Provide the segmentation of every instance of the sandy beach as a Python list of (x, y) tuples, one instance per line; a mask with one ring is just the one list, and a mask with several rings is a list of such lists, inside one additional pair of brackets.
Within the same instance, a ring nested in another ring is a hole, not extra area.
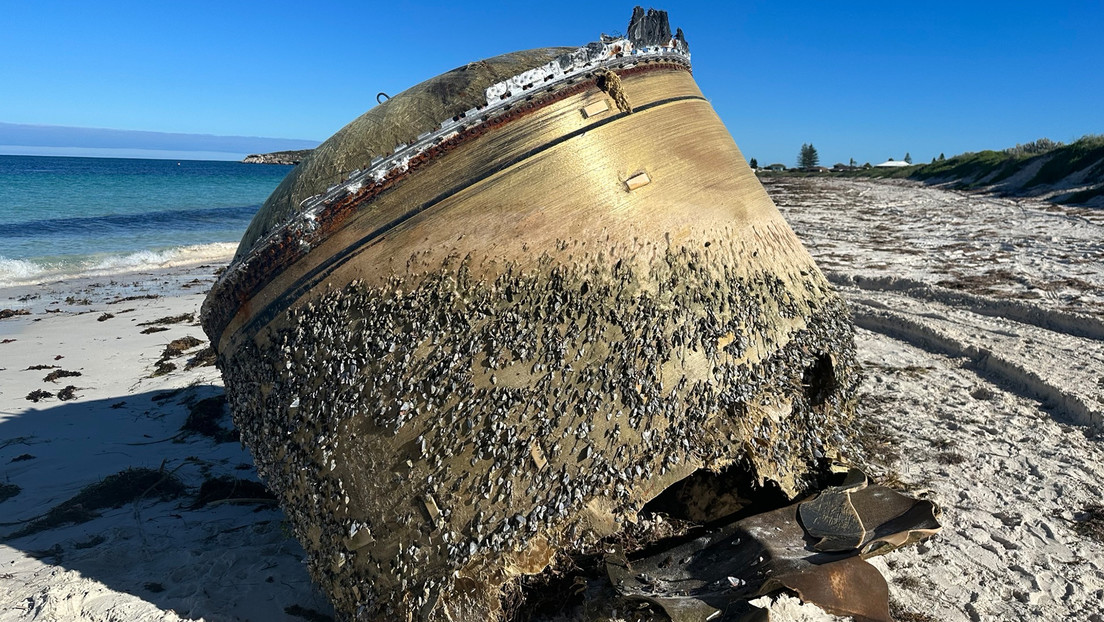
[[(879, 481), (941, 505), (945, 530), (922, 544), (873, 560), (889, 581), (892, 608), (898, 621), (1104, 620), (1104, 443), (1104, 213), (1029, 200), (992, 198), (921, 186), (825, 178), (766, 177), (763, 181), (782, 213), (852, 307), (865, 374), (859, 421), (864, 442), (850, 452)], [(283, 513), (259, 486), (249, 453), (238, 444), (198, 319), (199, 307), (223, 261), (0, 289), (0, 348), (0, 622), (42, 620), (327, 620), (333, 611), (306, 574), (303, 551), (283, 523)], [(773, 610), (775, 620), (828, 618), (784, 600)]]
[(969, 195), (914, 184), (777, 177), (763, 182), (787, 219), (850, 304), (857, 326), (858, 350), (867, 375), (860, 402), (860, 413), (869, 423), (867, 459), (873, 473), (901, 489), (936, 501), (943, 509), (944, 532), (927, 542), (874, 560), (889, 581), (892, 608), (901, 620), (1101, 620), (1104, 594), (1104, 478), (1104, 447), (1102, 443), (1104, 396), (1104, 215), (1097, 211), (1059, 207), (1038, 201)]
[[(269, 498), (257, 499), (257, 477), (248, 452), (237, 442), (222, 398), (222, 378), (204, 352), (208, 345), (197, 321), (199, 307), (217, 269), (231, 258), (229, 252), (218, 265), (211, 263), (3, 290), (0, 307), (30, 312), (0, 321), (0, 483), (20, 490), (0, 504), (0, 532), (7, 536), (0, 545), (0, 620), (327, 620), (331, 610), (326, 600), (310, 583), (300, 546), (283, 526), (283, 514)], [(109, 482), (120, 472), (147, 478), (137, 486), (127, 486), (137, 498), (122, 500), (102, 490), (103, 507), (66, 508), (65, 514), (50, 515), (50, 511), (96, 482)], [(37, 524), (38, 532), (13, 539), (10, 534)], [(52, 394), (31, 402), (27, 397), (37, 391)], [(193, 411), (207, 415), (198, 426)], [(174, 341), (184, 349), (165, 352)], [(43, 379), (62, 371), (52, 382)]]

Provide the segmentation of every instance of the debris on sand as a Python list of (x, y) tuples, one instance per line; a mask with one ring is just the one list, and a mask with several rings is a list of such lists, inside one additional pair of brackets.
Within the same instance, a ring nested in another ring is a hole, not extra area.
[(34, 390), (27, 395), (25, 399), (36, 403), (43, 399), (52, 398), (53, 394), (49, 392), (42, 390)]
[(236, 478), (229, 476), (220, 476), (205, 480), (201, 486), (192, 508), (197, 509), (216, 502), (254, 503), (266, 505), (274, 505), (276, 501), (275, 495), (266, 489), (259, 481)]
[(153, 378), (166, 375), (176, 370), (177, 366), (173, 363), (165, 360), (161, 360), (156, 363), (153, 373), (151, 373), (150, 378)]
[(177, 369), (177, 365), (169, 361), (172, 358), (181, 356), (185, 351), (199, 345), (204, 342), (192, 336), (186, 336), (174, 340), (165, 346), (161, 358), (156, 364), (150, 378), (166, 375)]
[(44, 377), (44, 382), (56, 382), (58, 379), (68, 377), (77, 377), (82, 376), (81, 372), (65, 370), (63, 369), (56, 369)]
[(213, 348), (209, 346), (200, 351), (189, 359), (184, 368), (188, 370), (198, 367), (214, 366), (217, 360), (217, 356)]
[(165, 348), (162, 354), (162, 359), (166, 359), (176, 357), (182, 355), (186, 350), (200, 345), (204, 341), (192, 336), (185, 336), (171, 341)]
[(195, 318), (195, 313), (185, 313), (174, 316), (167, 316), (146, 322), (136, 324), (139, 326), (164, 325), (168, 324), (189, 323), (194, 322)]
[(146, 468), (128, 468), (84, 488), (73, 497), (56, 506), (15, 533), (10, 534), (8, 538), (18, 538), (63, 525), (84, 523), (99, 516), (98, 510), (117, 507), (146, 498), (164, 500), (178, 498), (186, 493), (185, 485), (173, 473)]
[(1083, 536), (1091, 538), (1104, 543), (1104, 505), (1098, 504), (1091, 504), (1086, 506), (1073, 524), (1073, 529)]
[(23, 490), (18, 485), (7, 483), (0, 483), (0, 503), (17, 495)]
[(197, 433), (212, 438), (218, 443), (239, 441), (239, 432), (235, 429), (229, 429), (223, 426), (221, 420), (229, 418), (225, 395), (221, 394), (198, 401), (190, 407), (189, 415), (180, 431)]
[(161, 296), (157, 294), (147, 294), (145, 295), (137, 295), (117, 298), (106, 303), (110, 305), (118, 304), (129, 301), (159, 299)]
[(76, 391), (79, 388), (73, 385), (69, 385), (63, 389), (58, 392), (57, 396), (59, 400), (63, 401), (67, 401), (72, 400), (77, 398)]

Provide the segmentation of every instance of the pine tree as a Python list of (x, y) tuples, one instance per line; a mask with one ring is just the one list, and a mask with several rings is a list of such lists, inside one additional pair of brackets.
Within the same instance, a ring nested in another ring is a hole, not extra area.
[(907, 151), (906, 154), (904, 158), (904, 161), (909, 164), (912, 164), (912, 160), (911, 156)]
[(939, 161), (941, 161), (945, 160), (944, 154), (941, 152), (938, 158)]
[(798, 164), (798, 168), (811, 168), (819, 165), (819, 157), (814, 146), (811, 144), (803, 144), (799, 153)]
[(753, 169), (757, 169), (758, 167), (757, 159), (755, 158), (751, 158), (749, 162), (749, 166)]

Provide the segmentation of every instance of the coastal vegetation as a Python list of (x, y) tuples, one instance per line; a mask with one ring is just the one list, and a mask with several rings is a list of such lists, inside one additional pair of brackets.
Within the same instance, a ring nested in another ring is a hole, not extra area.
[[(989, 150), (965, 153), (948, 158), (941, 155), (930, 163), (891, 167), (846, 167), (838, 165), (831, 174), (845, 176), (884, 179), (905, 179), (962, 190), (978, 190), (1005, 196), (1031, 196), (1062, 204), (1104, 206), (1104, 135), (1087, 135), (1069, 144), (1064, 144), (1045, 138), (999, 151)], [(818, 174), (807, 170), (785, 172), (799, 175)]]
[(819, 166), (819, 156), (814, 146), (810, 142), (802, 145), (798, 158), (798, 164), (799, 168), (811, 168)]

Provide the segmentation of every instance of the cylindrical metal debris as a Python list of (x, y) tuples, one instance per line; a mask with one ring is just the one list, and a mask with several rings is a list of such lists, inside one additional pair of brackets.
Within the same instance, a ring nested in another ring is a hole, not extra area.
[(359, 619), (486, 619), (498, 615), (499, 590), (517, 576), (545, 569), (557, 550), (577, 550), (619, 530), (650, 499), (692, 472), (742, 462), (789, 494), (798, 493), (849, 416), (856, 378), (852, 329), (846, 309), (777, 211), (691, 75), (686, 42), (666, 29), (666, 14), (655, 12), (633, 18), (663, 22), (574, 50), (561, 48), (514, 53), (463, 66), (396, 95), (339, 131), (296, 168), (266, 202), (204, 306), (203, 324), (217, 349), (235, 419), (266, 483), (278, 494), (318, 580), (342, 616)]

